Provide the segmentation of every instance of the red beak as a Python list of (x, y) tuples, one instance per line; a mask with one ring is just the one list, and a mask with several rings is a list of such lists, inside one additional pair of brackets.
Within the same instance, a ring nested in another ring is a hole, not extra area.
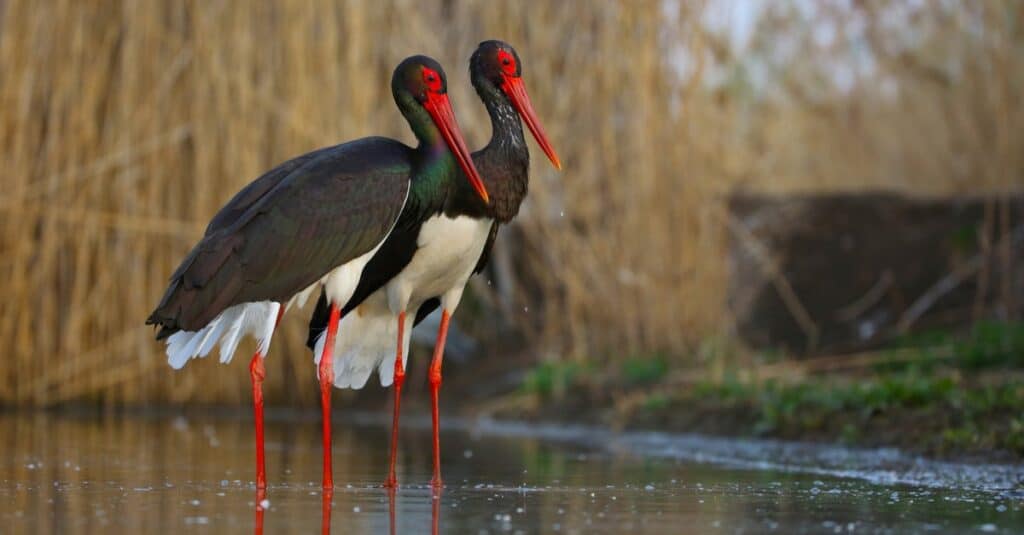
[(480, 175), (473, 163), (471, 155), (457, 122), (449, 100), (446, 94), (428, 92), (424, 106), (439, 129), (447, 144), (473, 187), (485, 203), (489, 203), (489, 197)]
[(556, 169), (561, 169), (560, 161), (537, 117), (521, 78), (505, 76), (501, 88), (509, 98), (521, 117), (526, 123), (536, 140)]

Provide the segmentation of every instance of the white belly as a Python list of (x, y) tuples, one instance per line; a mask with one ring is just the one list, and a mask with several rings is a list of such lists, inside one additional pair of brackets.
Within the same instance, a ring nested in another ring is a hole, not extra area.
[(417, 243), (418, 249), (411, 262), (387, 286), (388, 302), (394, 313), (404, 310), (415, 310), (430, 297), (441, 296), (444, 306), (452, 313), (457, 305), (464, 287), (479, 259), (487, 240), (493, 221), (489, 219), (474, 219), (463, 216), (451, 218), (442, 214), (429, 219), (422, 225)]
[[(335, 380), (334, 385), (340, 388), (362, 388), (374, 370), (378, 371), (382, 386), (389, 386), (393, 382), (394, 361), (398, 343), (396, 314), (405, 310), (413, 316), (420, 305), (429, 298), (441, 296), (443, 307), (452, 313), (459, 303), (463, 289), (479, 259), (491, 228), (492, 220), (476, 220), (466, 217), (449, 218), (440, 214), (423, 223), (417, 242), (418, 248), (411, 262), (390, 282), (367, 298), (355, 310), (341, 318), (333, 351)], [(403, 361), (407, 360), (412, 318), (408, 316), (402, 342)], [(314, 358), (317, 363), (322, 354), (325, 335), (321, 333), (314, 350)]]

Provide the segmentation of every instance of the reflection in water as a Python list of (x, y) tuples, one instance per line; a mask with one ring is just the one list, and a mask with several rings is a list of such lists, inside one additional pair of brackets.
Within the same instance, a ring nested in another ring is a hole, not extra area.
[(387, 490), (389, 505), (389, 531), (391, 535), (396, 535), (396, 487), (388, 487)]
[(321, 531), (322, 535), (328, 535), (331, 531), (331, 517), (334, 493), (333, 489), (324, 489), (322, 493), (321, 504)]
[(432, 534), (437, 535), (439, 532), (439, 527), (441, 500), (443, 492), (443, 488), (435, 487), (432, 494)]
[(264, 518), (265, 510), (264, 505), (266, 498), (266, 489), (257, 485), (255, 504), (255, 512), (254, 535), (263, 535)]
[(876, 484), (819, 474), (802, 475), (784, 471), (729, 469), (677, 460), (610, 452), (603, 441), (546, 441), (526, 433), (504, 436), (449, 430), (443, 438), (446, 485), (443, 496), (431, 489), (432, 455), (429, 420), (405, 419), (399, 451), (400, 487), (396, 492), (380, 487), (381, 470), (388, 456), (388, 425), (359, 424), (349, 414), (336, 419), (334, 451), (336, 485), (333, 494), (321, 492), (321, 453), (318, 414), (277, 413), (266, 421), (266, 457), (270, 488), (257, 493), (252, 478), (251, 420), (234, 415), (69, 417), (35, 413), (28, 415), (0, 414), (0, 529), (5, 533), (177, 533), (182, 531), (284, 533), (330, 532), (332, 519), (339, 533), (474, 533), (478, 532), (647, 533), (734, 531), (758, 532), (887, 531), (902, 533), (926, 530), (1016, 532), (1024, 525), (1020, 491), (988, 492), (951, 488)]

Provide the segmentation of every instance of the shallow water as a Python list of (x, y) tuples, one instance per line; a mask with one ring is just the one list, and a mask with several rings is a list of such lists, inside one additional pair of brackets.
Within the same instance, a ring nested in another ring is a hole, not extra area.
[(401, 438), (398, 478), (403, 485), (393, 496), (379, 486), (386, 470), (388, 423), (379, 416), (340, 414), (335, 417), (334, 470), (337, 489), (326, 503), (319, 488), (320, 466), (319, 423), (314, 412), (268, 414), (267, 432), (268, 504), (260, 509), (253, 483), (252, 423), (241, 414), (77, 416), (45, 414), (0, 414), (0, 533), (187, 532), (230, 533), (256, 531), (262, 522), (264, 533), (311, 533), (328, 526), (332, 532), (459, 533), (880, 533), (947, 532), (1018, 533), (1024, 530), (1024, 467), (1017, 465), (964, 465), (923, 461), (888, 450), (852, 450), (763, 441), (739, 441), (652, 433), (618, 434), (583, 428), (449, 421), (442, 438), (445, 489), (438, 497), (427, 487), (431, 474), (429, 421), (406, 417)]

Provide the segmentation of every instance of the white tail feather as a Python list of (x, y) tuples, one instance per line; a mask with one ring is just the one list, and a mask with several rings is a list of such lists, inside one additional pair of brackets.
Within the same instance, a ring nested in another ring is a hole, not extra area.
[(220, 346), (220, 363), (226, 363), (230, 361), (239, 342), (242, 336), (240, 333), (242, 327), (243, 315), (241, 310), (236, 310), (229, 314), (226, 312), (221, 314), (225, 317), (222, 321), (227, 325), (225, 333), (221, 339)]
[(206, 357), (220, 341), (220, 362), (229, 363), (239, 342), (248, 334), (254, 335), (258, 340), (260, 353), (265, 356), (270, 344), (280, 306), (279, 302), (266, 302), (244, 303), (228, 308), (198, 331), (180, 331), (173, 334), (167, 339), (166, 353), (169, 365), (175, 369), (181, 369), (191, 358)]

